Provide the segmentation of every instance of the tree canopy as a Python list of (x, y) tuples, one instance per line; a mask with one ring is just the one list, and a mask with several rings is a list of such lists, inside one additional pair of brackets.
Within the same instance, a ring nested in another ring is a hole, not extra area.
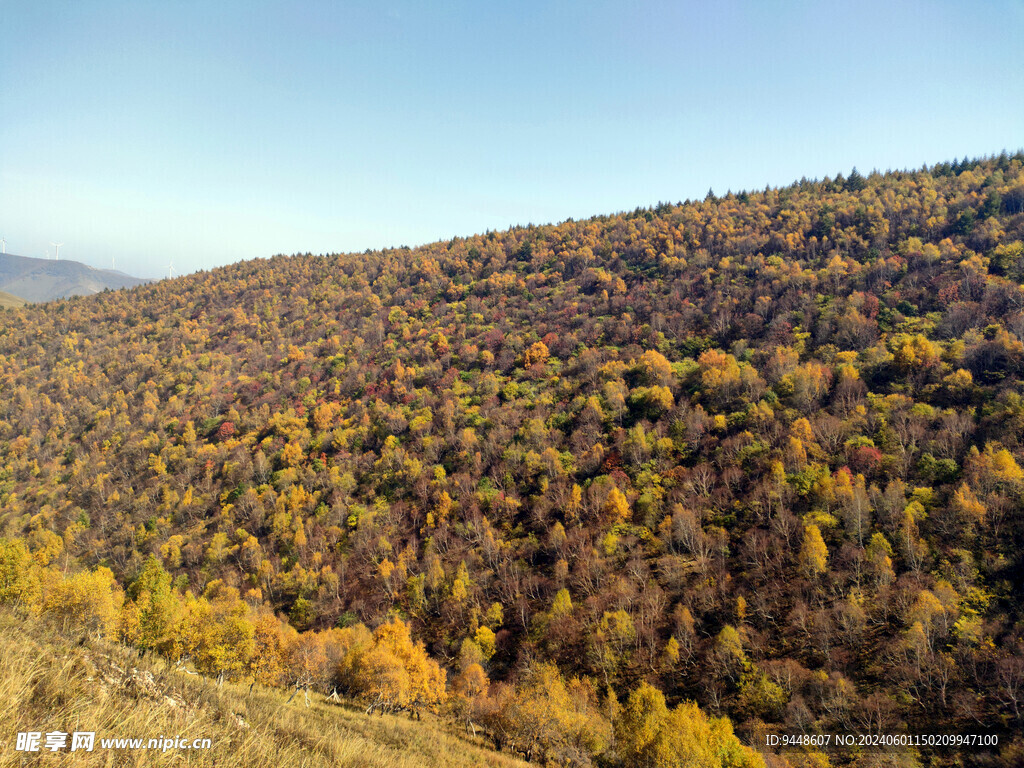
[[(707, 712), (709, 735), (728, 716), (739, 736), (843, 728), (948, 733), (983, 721), (1009, 745), (1021, 733), (1024, 516), (1024, 156), (1005, 154), (909, 171), (859, 173), (543, 226), (525, 226), (422, 246), (352, 254), (276, 256), (122, 291), (0, 311), (0, 590), (0, 600), (53, 617), (64, 627), (111, 635), (191, 662), (210, 675), (343, 690), (390, 708), (456, 706), (522, 747), (525, 733), (543, 732), (516, 698), (536, 689), (590, 725), (572, 749), (531, 736), (534, 755), (619, 750), (608, 707), (648, 685), (664, 694), (667, 717), (697, 722), (686, 701)], [(359, 689), (358, 670), (378, 670), (379, 689)]]

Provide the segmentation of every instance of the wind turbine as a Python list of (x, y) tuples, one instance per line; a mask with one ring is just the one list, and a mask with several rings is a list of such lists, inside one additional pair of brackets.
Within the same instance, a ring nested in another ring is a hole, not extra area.
[(4, 254), (6, 254), (6, 240), (2, 238), (0, 238), (0, 246), (2, 246), (2, 251), (0, 251)]
[(173, 276), (174, 271), (173, 262), (171, 261), (168, 265), (168, 279), (172, 278)]
[(55, 248), (55, 260), (59, 260), (59, 247), (64, 245), (64, 243), (57, 243), (51, 242), (51, 243)]

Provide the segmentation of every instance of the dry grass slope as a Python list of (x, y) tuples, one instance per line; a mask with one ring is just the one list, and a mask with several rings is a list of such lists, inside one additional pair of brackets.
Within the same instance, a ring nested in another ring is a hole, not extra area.
[(18, 296), (4, 291), (0, 291), (0, 307), (7, 308), (17, 308), (22, 307), (28, 304), (28, 301)]
[[(257, 687), (250, 696), (245, 685), (225, 684), (218, 688), (212, 681), (167, 669), (162, 659), (142, 659), (130, 648), (84, 638), (69, 638), (51, 634), (45, 626), (4, 611), (0, 612), (0, 768), (24, 764), (27, 754), (15, 750), (18, 731), (96, 731), (96, 749), (91, 753), (76, 751), (43, 752), (29, 758), (55, 766), (151, 766), (176, 765), (260, 768), (343, 766), (350, 768), (419, 768), (423, 766), (511, 768), (528, 764), (494, 752), (454, 732), (437, 719), (414, 722), (399, 716), (366, 716), (356, 707), (325, 702), (318, 695), (307, 709), (300, 694), (290, 705), (285, 692)], [(99, 739), (111, 737), (157, 737), (211, 738), (210, 750), (166, 751), (101, 749)]]

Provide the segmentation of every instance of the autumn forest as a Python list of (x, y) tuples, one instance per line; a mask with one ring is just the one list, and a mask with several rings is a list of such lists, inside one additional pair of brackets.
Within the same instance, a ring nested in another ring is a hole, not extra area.
[[(216, 679), (282, 687), (299, 707), (310, 697), (341, 696), (367, 710), (443, 718), (500, 751), (542, 764), (582, 766), (1016, 766), (1024, 755), (1024, 154), (1004, 154), (908, 171), (845, 175), (548, 225), (362, 254), (277, 256), (132, 288), (0, 312), (0, 602), (64, 631), (104, 636)], [(990, 747), (831, 748), (765, 746), (770, 735), (825, 734), (980, 734), (999, 737)]]

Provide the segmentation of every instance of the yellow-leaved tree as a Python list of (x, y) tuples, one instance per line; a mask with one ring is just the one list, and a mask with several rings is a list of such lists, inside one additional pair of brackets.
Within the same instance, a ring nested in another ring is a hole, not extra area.
[(372, 648), (364, 654), (362, 661), (362, 693), (371, 702), (366, 712), (371, 713), (375, 709), (382, 712), (398, 709), (408, 709), (418, 716), (420, 708), (426, 707), (431, 709), (444, 702), (446, 695), (445, 680), (446, 674), (435, 661), (428, 656), (422, 643), (414, 643), (408, 625), (396, 618), (374, 630)]
[(71, 629), (85, 630), (100, 637), (114, 633), (117, 627), (118, 613), (125, 597), (109, 568), (99, 567), (91, 572), (81, 572), (66, 579), (61, 578), (56, 572), (47, 572), (51, 577), (44, 586), (42, 608), (44, 613), (58, 622), (64, 631)]
[(817, 578), (827, 569), (828, 550), (818, 527), (810, 523), (806, 527), (799, 557), (800, 564), (806, 575), (810, 578)]
[(41, 596), (41, 589), (38, 565), (21, 539), (0, 539), (0, 604), (11, 604), (34, 612), (38, 610)]
[(254, 619), (254, 652), (248, 663), (248, 672), (252, 677), (250, 691), (257, 682), (272, 685), (277, 683), (281, 680), (285, 670), (287, 644), (287, 631), (281, 620), (268, 610), (264, 610)]
[(555, 665), (548, 663), (534, 663), (527, 669), (514, 689), (506, 685), (492, 686), (492, 694), (478, 705), (478, 712), (500, 748), (507, 742), (530, 760), (559, 765), (587, 765), (593, 755), (603, 753), (610, 741), (610, 723), (601, 715), (599, 697), (590, 680), (575, 678), (566, 682)]
[(631, 513), (628, 501), (625, 495), (618, 488), (613, 486), (610, 490), (605, 500), (604, 509), (605, 514), (612, 525), (628, 521)]
[(647, 384), (665, 386), (671, 384), (673, 380), (673, 373), (670, 362), (660, 353), (654, 350), (648, 350), (642, 354), (636, 364), (636, 369)]
[(250, 607), (240, 598), (237, 589), (224, 586), (218, 579), (209, 584), (201, 597), (186, 596), (181, 624), (177, 631), (173, 644), (172, 656), (179, 658), (190, 658), (199, 671), (222, 680), (239, 676), (249, 663), (255, 651), (255, 627), (250, 614)]
[(661, 768), (765, 768), (765, 762), (759, 753), (742, 745), (733, 732), (731, 724), (727, 718), (708, 718), (693, 702), (684, 702), (672, 710), (668, 709), (662, 692), (644, 681), (630, 696), (615, 722), (616, 745), (623, 765), (627, 768), (654, 766)]

